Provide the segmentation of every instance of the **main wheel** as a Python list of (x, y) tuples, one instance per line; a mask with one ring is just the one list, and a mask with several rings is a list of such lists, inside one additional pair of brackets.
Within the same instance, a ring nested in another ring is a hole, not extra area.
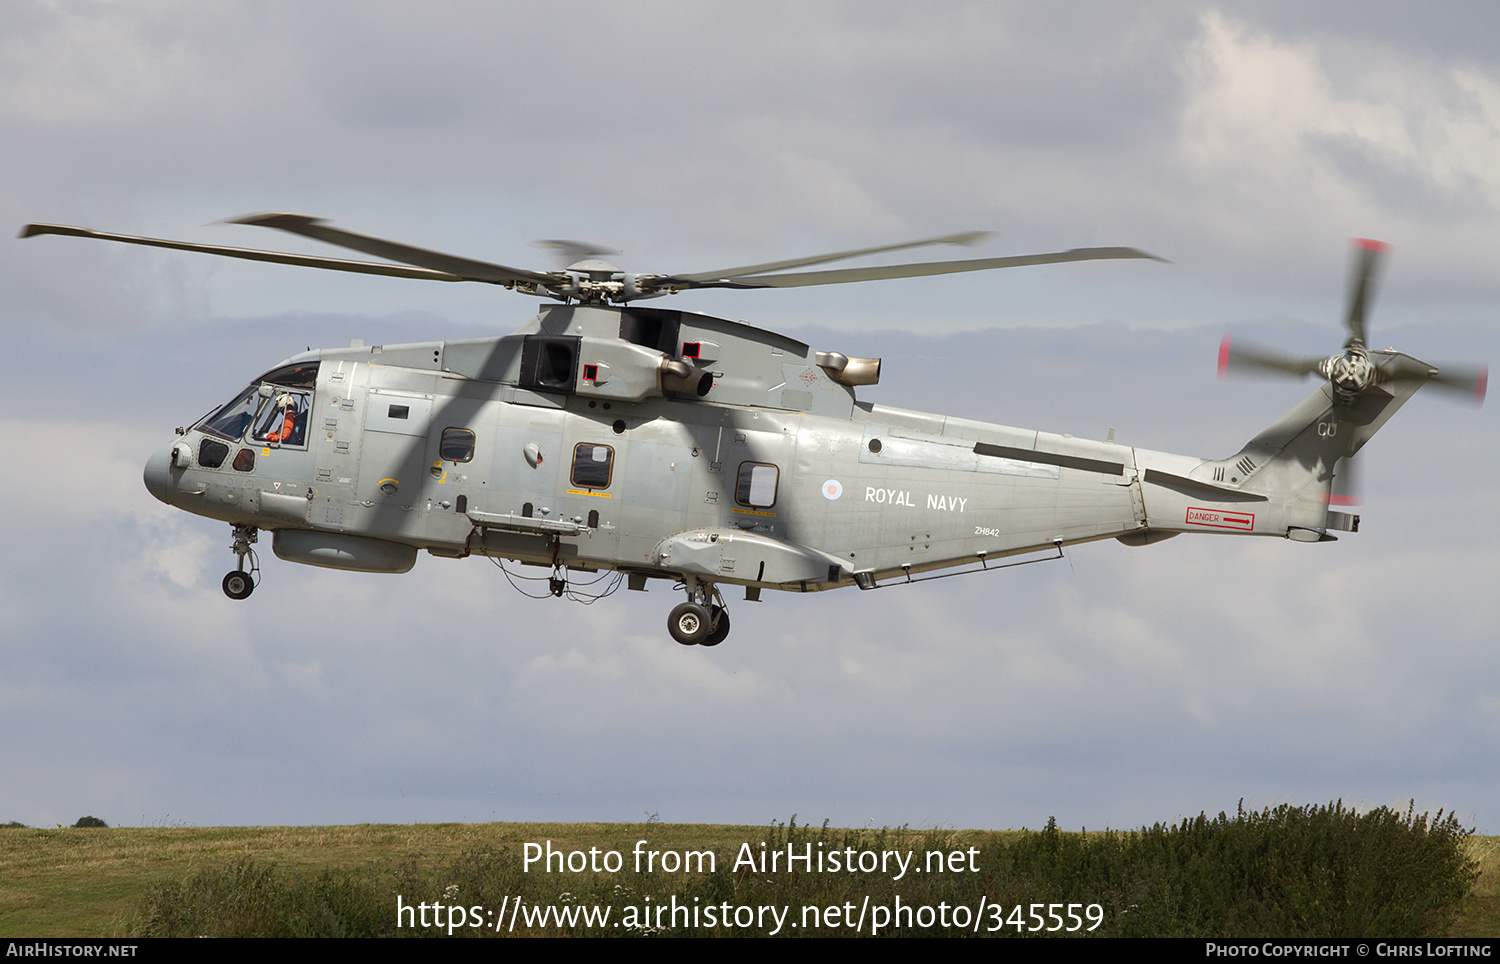
[(726, 609), (715, 605), (710, 607), (711, 629), (700, 645), (707, 646), (716, 646), (726, 638), (730, 629), (730, 620)]
[(697, 645), (705, 641), (709, 635), (711, 623), (710, 615), (706, 607), (688, 601), (679, 605), (672, 610), (668, 619), (668, 631), (676, 641), (683, 645)]
[(223, 579), (222, 586), (224, 593), (231, 599), (242, 600), (250, 596), (255, 587), (251, 573), (237, 570), (228, 573)]

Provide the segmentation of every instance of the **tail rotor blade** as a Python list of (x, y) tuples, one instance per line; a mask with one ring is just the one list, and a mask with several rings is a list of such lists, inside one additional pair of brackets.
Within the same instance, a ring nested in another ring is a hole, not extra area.
[(1443, 364), (1434, 365), (1404, 356), (1396, 356), (1380, 366), (1379, 381), (1384, 382), (1422, 382), (1444, 392), (1467, 399), (1477, 406), (1483, 404), (1487, 389), (1488, 365)]
[(1487, 365), (1471, 366), (1441, 366), (1437, 374), (1431, 377), (1430, 382), (1434, 387), (1466, 397), (1478, 406), (1483, 404), (1487, 390), (1488, 370)]
[(1381, 242), (1367, 239), (1354, 239), (1353, 244), (1358, 252), (1349, 299), (1349, 306), (1346, 326), (1350, 333), (1346, 347), (1357, 344), (1362, 346), (1366, 344), (1366, 333), (1365, 318), (1373, 297), (1384, 255), (1390, 251), (1389, 246)]
[(1328, 498), (1329, 508), (1339, 510), (1357, 507), (1362, 504), (1361, 488), (1358, 483), (1359, 474), (1356, 470), (1357, 459), (1350, 457), (1337, 460), (1335, 466), (1331, 489)]
[(1317, 372), (1324, 359), (1320, 357), (1301, 357), (1239, 340), (1235, 340), (1227, 334), (1221, 342), (1218, 366), (1221, 379), (1230, 374), (1261, 373), (1269, 372), (1300, 377)]

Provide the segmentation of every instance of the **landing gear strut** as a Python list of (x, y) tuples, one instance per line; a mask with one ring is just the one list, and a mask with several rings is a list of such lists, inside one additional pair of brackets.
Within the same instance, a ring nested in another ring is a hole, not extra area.
[[(237, 568), (226, 575), (222, 582), (223, 591), (230, 599), (243, 600), (250, 596), (259, 580), (259, 570), (257, 557), (251, 545), (257, 542), (259, 532), (254, 526), (233, 525), (234, 542), (232, 548), (237, 558)], [(249, 568), (245, 567), (248, 558)]]
[(716, 646), (727, 637), (730, 627), (730, 620), (720, 595), (714, 586), (693, 580), (684, 583), (683, 588), (689, 593), (689, 600), (675, 607), (668, 616), (668, 630), (674, 640), (683, 645)]

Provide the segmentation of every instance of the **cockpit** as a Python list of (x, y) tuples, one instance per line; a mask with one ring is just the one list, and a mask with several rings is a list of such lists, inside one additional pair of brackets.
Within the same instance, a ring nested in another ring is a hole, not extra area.
[[(249, 433), (249, 442), (265, 446), (306, 448), (309, 417), (319, 364), (312, 361), (282, 366), (267, 373), (255, 381), (235, 398), (196, 424), (194, 429), (230, 442), (240, 442)], [(213, 468), (222, 461), (229, 450), (205, 439), (203, 444), (216, 450), (205, 460), (200, 452), (200, 463)]]

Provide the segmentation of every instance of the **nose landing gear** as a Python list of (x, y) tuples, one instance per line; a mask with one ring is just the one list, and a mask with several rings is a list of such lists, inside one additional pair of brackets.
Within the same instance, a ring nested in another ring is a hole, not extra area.
[(667, 621), (669, 633), (679, 644), (688, 645), (716, 646), (726, 638), (730, 629), (730, 620), (722, 599), (715, 586), (694, 581), (682, 585), (689, 595), (689, 601), (678, 605), (670, 613)]
[[(233, 525), (234, 542), (232, 548), (237, 558), (237, 568), (226, 575), (222, 582), (223, 591), (230, 599), (243, 600), (250, 596), (259, 580), (259, 570), (257, 557), (251, 545), (257, 542), (259, 532), (254, 526)], [(247, 558), (249, 562), (248, 571), (246, 567)]]

